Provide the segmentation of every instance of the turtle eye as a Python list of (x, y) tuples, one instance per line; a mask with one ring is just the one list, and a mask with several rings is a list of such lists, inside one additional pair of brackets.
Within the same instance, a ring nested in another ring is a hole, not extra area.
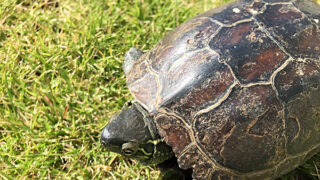
[(128, 101), (127, 106), (129, 107), (133, 105), (133, 101)]
[(135, 152), (135, 150), (128, 148), (126, 149), (122, 149), (122, 150), (124, 154), (129, 156), (130, 155), (134, 154)]
[(123, 106), (121, 111), (124, 111), (128, 109), (133, 105), (134, 101), (132, 100), (130, 100), (126, 102), (125, 103)]
[(137, 145), (136, 143), (128, 142), (129, 143), (124, 143), (122, 146), (122, 151), (125, 155), (129, 156), (135, 153), (137, 149)]

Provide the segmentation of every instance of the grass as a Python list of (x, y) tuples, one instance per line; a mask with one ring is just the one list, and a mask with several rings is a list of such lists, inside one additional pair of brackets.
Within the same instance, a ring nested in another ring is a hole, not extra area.
[[(103, 179), (156, 179), (160, 172), (153, 166), (145, 166), (112, 153), (104, 151), (99, 142), (99, 134), (113, 113), (119, 111), (124, 103), (131, 97), (125, 85), (125, 79), (121, 66), (125, 52), (132, 46), (145, 50), (152, 48), (165, 34), (184, 21), (197, 14), (225, 2), (221, 0), (213, 2), (206, 0), (197, 1), (193, 0), (178, 0), (174, 1), (148, 0), (125, 1), (121, 0), (13, 0), (0, 0), (0, 179)], [(319, 179), (320, 154), (295, 171), (282, 179), (289, 179), (293, 173), (303, 171)]]

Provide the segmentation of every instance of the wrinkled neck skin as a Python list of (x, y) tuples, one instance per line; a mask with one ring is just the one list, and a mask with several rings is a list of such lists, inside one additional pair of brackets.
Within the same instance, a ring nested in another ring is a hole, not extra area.
[(145, 164), (158, 164), (172, 157), (173, 155), (172, 149), (165, 143), (161, 139), (158, 133), (155, 125), (154, 120), (142, 106), (136, 102), (129, 102), (128, 105), (123, 107), (122, 110), (115, 118), (111, 120), (103, 130), (101, 134), (101, 142), (105, 148), (109, 151), (115, 152), (127, 157), (131, 158), (136, 159)]

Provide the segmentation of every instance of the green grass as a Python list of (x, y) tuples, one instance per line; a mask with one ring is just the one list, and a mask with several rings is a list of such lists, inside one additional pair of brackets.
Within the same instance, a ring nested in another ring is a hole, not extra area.
[[(206, 0), (199, 1), (189, 0), (164, 1), (160, 0), (139, 0), (133, 1), (115, 0), (0, 0), (0, 179), (23, 179), (27, 178), (66, 179), (153, 179), (158, 177), (159, 172), (154, 166), (145, 166), (112, 153), (105, 152), (99, 142), (100, 133), (113, 113), (119, 111), (124, 103), (131, 97), (125, 85), (125, 79), (121, 66), (125, 52), (132, 46), (145, 50), (152, 48), (165, 34), (189, 18), (224, 2), (221, 0), (214, 2)], [(320, 154), (294, 172), (303, 171), (319, 178)], [(291, 178), (287, 176), (282, 179)]]

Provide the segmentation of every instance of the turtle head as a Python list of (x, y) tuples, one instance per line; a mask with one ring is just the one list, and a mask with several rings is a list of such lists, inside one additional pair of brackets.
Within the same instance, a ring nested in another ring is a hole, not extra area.
[(146, 111), (137, 103), (133, 103), (123, 108), (121, 112), (111, 120), (103, 130), (101, 134), (101, 142), (104, 147), (109, 151), (115, 152), (127, 157), (131, 158), (136, 159), (145, 164), (158, 164), (172, 157), (173, 155), (172, 149), (166, 143), (162, 141), (160, 137), (157, 133), (152, 117), (148, 116)]

